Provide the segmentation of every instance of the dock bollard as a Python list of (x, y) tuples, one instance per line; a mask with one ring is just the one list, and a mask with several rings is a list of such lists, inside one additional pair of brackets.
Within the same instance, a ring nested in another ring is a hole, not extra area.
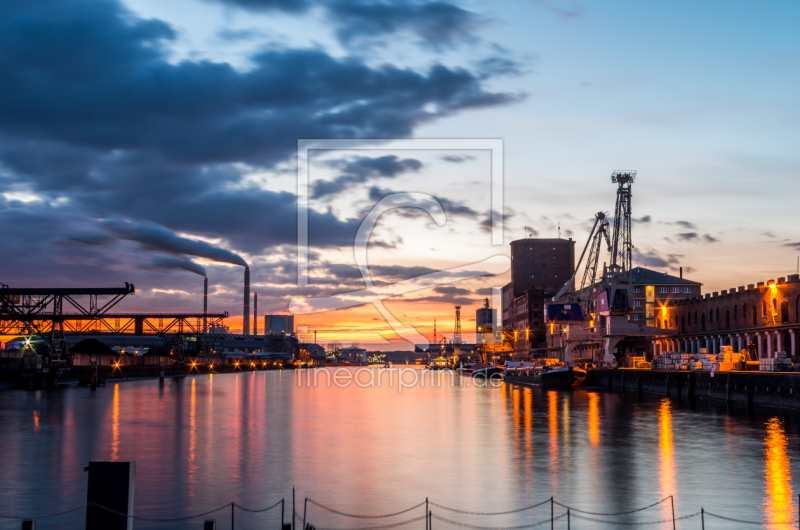
[(215, 519), (209, 519), (204, 522), (204, 525), (203, 530), (216, 530), (216, 523)]
[(25, 519), (22, 523), (22, 530), (35, 530), (36, 528), (36, 520), (34, 519)]
[(165, 365), (163, 361), (162, 360), (159, 364), (159, 383), (162, 384), (164, 383), (165, 375)]

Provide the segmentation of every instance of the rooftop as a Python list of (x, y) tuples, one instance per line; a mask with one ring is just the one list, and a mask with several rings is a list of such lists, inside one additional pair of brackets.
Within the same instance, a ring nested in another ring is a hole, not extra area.
[(672, 284), (691, 285), (702, 285), (701, 283), (665, 273), (648, 269), (644, 267), (635, 267), (633, 270), (633, 282), (637, 284), (662, 285)]

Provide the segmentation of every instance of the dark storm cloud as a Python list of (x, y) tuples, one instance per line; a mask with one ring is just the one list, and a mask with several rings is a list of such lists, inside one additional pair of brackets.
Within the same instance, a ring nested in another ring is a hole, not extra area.
[(649, 214), (638, 219), (633, 219), (633, 221), (640, 223), (650, 223), (651, 221), (651, 217)]
[[(3, 273), (21, 278), (36, 274), (54, 279), (79, 277), (98, 282), (122, 270), (141, 280), (136, 270), (151, 261), (135, 254), (138, 245), (176, 260), (192, 255), (243, 264), (237, 253), (281, 255), (296, 245), (297, 203), (293, 193), (257, 188), (242, 183), (243, 167), (268, 170), (293, 158), (298, 138), (390, 138), (410, 136), (419, 125), (466, 110), (515, 102), (520, 96), (485, 90), (483, 73), (437, 63), (423, 71), (390, 65), (370, 66), (356, 56), (335, 57), (321, 49), (268, 48), (249, 58), (252, 68), (240, 72), (227, 63), (186, 60), (173, 64), (164, 46), (178, 36), (164, 21), (140, 19), (113, 0), (10, 0), (0, 3), (0, 162), (6, 189), (28, 189), (43, 200), (26, 204), (0, 199), (0, 220), (15, 232), (4, 240), (4, 252), (15, 250), (15, 260)], [(309, 240), (312, 248), (351, 246), (361, 219), (340, 219), (330, 211), (309, 211)], [(424, 29), (448, 21), (467, 31), (467, 18), (447, 17), (443, 3), (397, 2), (401, 12), (426, 13), (438, 5), (442, 14), (414, 21), (402, 16), (385, 28), (424, 35)], [(380, 4), (341, 5), (331, 2), (325, 13), (348, 9), (351, 22)], [(268, 3), (285, 12), (306, 12), (311, 3), (290, 1)], [(219, 249), (176, 232), (224, 241), (229, 250)], [(351, 29), (345, 39), (373, 33), (375, 28)], [(224, 266), (209, 266), (209, 272), (239, 278)], [(443, 32), (438, 42), (454, 39), (460, 29)], [(237, 4), (264, 5), (269, 2), (241, 0)], [(100, 222), (113, 218), (120, 226)]]
[(394, 178), (405, 173), (418, 171), (424, 165), (417, 159), (401, 159), (393, 154), (379, 157), (370, 157), (358, 156), (343, 160), (328, 161), (326, 165), (338, 170), (342, 174), (330, 181), (320, 180), (315, 181), (312, 186), (312, 198), (317, 199), (338, 194), (353, 185), (362, 184), (370, 180), (380, 178)]
[(309, 10), (313, 6), (319, 7), (333, 26), (338, 39), (344, 44), (349, 45), (366, 38), (372, 39), (400, 32), (406, 32), (417, 36), (428, 46), (439, 48), (474, 39), (473, 32), (477, 27), (486, 23), (481, 17), (452, 3), (438, 0), (323, 0), (312, 2), (305, 0), (294, 2), (290, 0), (218, 0), (224, 4), (254, 11), (280, 11), (297, 13)]
[(168, 64), (161, 43), (176, 38), (172, 29), (163, 22), (136, 19), (117, 4), (106, 0), (75, 0), (31, 3), (11, 0), (0, 5), (0, 67), (5, 74), (0, 95), (0, 131), (14, 137), (61, 142), (97, 150), (141, 150), (186, 163), (249, 161), (272, 163), (287, 158), (295, 148), (296, 138), (381, 137), (408, 136), (417, 124), (465, 109), (516, 101), (515, 95), (484, 92), (477, 77), (466, 70), (436, 64), (425, 73), (388, 65), (373, 68), (354, 58), (337, 59), (320, 50), (271, 49), (251, 57), (254, 67), (242, 74), (228, 64), (203, 61)]

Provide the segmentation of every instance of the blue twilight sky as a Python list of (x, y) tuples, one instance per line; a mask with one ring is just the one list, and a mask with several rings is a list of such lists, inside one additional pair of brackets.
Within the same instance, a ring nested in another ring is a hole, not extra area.
[[(636, 263), (672, 273), (680, 267), (707, 290), (718, 290), (794, 273), (800, 249), (795, 207), (800, 190), (800, 3), (791, 1), (667, 2), (544, 0), (473, 1), (425, 0), (63, 0), (7, 1), (0, 10), (0, 217), (7, 228), (0, 282), (13, 285), (136, 284), (139, 293), (126, 310), (199, 310), (200, 274), (209, 274), (213, 308), (241, 316), (241, 262), (250, 263), (262, 313), (285, 311), (292, 296), (323, 296), (364, 288), (353, 258), (352, 240), (364, 214), (388, 192), (421, 191), (441, 199), (449, 224), (439, 228), (417, 210), (385, 214), (375, 232), (369, 260), (377, 279), (387, 282), (474, 262), (508, 249), (492, 246), (486, 227), (491, 210), (488, 153), (379, 150), (328, 152), (312, 157), (311, 280), (308, 287), (296, 287), (295, 146), (298, 138), (500, 138), (504, 140), (506, 242), (523, 236), (526, 225), (543, 237), (572, 236), (582, 247), (595, 211), (613, 211), (614, 189), (608, 178), (613, 169), (637, 169), (634, 197)], [(406, 296), (393, 309), (400, 319), (429, 329), (433, 317), (450, 322), (453, 302), (471, 308), (508, 277), (501, 275)], [(336, 321), (359, 320), (332, 315), (313, 324), (334, 331)]]

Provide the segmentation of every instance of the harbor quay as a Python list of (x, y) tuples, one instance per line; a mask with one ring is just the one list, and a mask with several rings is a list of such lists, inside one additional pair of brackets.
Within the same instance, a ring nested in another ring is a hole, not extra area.
[[(619, 368), (621, 369), (591, 369), (582, 387), (604, 391), (628, 393), (634, 395), (643, 393), (660, 395), (667, 398), (690, 399), (706, 399), (740, 404), (769, 406), (800, 410), (800, 373), (786, 373), (751, 371), (728, 371), (724, 372), (635, 369)], [(526, 386), (540, 386), (537, 376), (506, 376), (504, 380), (508, 384)]]

